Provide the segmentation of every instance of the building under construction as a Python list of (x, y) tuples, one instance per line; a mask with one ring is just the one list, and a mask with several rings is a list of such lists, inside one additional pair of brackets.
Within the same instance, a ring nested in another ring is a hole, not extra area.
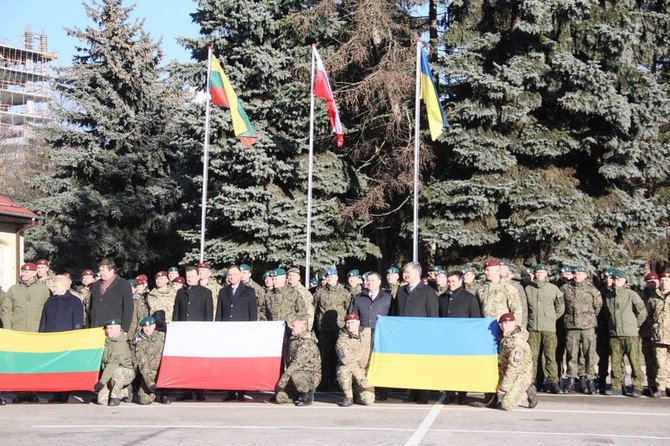
[(58, 55), (48, 52), (47, 35), (25, 30), (22, 42), (15, 42), (0, 38), (0, 189), (4, 194), (18, 198), (26, 198), (21, 196), (21, 177), (31, 170), (31, 159), (36, 151), (34, 126), (47, 122), (50, 118), (48, 103), (51, 99), (49, 84), (50, 70), (49, 64), (56, 59)]

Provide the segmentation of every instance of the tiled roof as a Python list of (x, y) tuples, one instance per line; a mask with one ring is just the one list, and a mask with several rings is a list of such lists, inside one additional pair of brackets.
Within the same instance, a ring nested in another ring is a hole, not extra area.
[(22, 207), (17, 203), (10, 199), (0, 194), (0, 216), (8, 216), (24, 218), (29, 219), (34, 218), (38, 218), (38, 215), (28, 209)]

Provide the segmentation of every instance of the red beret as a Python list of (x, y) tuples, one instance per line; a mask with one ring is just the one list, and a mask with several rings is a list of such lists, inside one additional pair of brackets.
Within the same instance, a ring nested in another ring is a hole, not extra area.
[(497, 259), (488, 259), (484, 264), (484, 268), (485, 268), (493, 266), (500, 266), (500, 261)]
[(176, 283), (185, 284), (186, 282), (184, 277), (178, 276), (171, 281), (174, 283)]
[(360, 320), (360, 318), (358, 314), (354, 312), (351, 312), (347, 314), (344, 319), (345, 322), (351, 320)]
[(168, 273), (165, 271), (160, 271), (155, 274), (155, 278), (162, 277), (168, 277)]
[[(647, 274), (646, 274), (644, 278), (645, 281), (658, 280), (659, 278), (659, 277), (655, 272), (651, 272)], [(670, 277), (669, 275), (668, 277)]]
[(205, 262), (201, 262), (197, 264), (197, 268), (199, 269), (201, 268), (210, 269), (210, 265), (207, 263)]
[(35, 262), (36, 265), (44, 265), (49, 266), (49, 261), (45, 259), (40, 259)]
[(140, 275), (138, 275), (135, 280), (136, 280), (136, 283), (148, 283), (148, 278), (146, 275), (142, 274)]
[(87, 275), (94, 276), (94, 272), (90, 269), (86, 269), (82, 271), (81, 274), (82, 277)]
[(36, 264), (31, 262), (27, 262), (29, 263), (25, 263), (21, 266), (21, 270), (24, 271), (36, 271)]
[(501, 315), (499, 319), (499, 323), (501, 323), (511, 321), (515, 321), (515, 317), (513, 313), (506, 313), (502, 315)]

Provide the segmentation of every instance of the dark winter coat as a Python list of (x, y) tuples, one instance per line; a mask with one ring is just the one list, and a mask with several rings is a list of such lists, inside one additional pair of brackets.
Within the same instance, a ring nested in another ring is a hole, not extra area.
[(195, 286), (185, 286), (178, 291), (175, 300), (175, 304), (173, 314), (173, 321), (213, 321), (213, 302), (211, 290), (201, 285)]
[(419, 284), (413, 289), (411, 293), (407, 290), (409, 285), (402, 286), (398, 291), (393, 306), (392, 315), (396, 316), (431, 317), (439, 317), (439, 305), (437, 296), (435, 290), (419, 281)]
[(100, 327), (104, 326), (107, 321), (113, 318), (121, 318), (121, 325), (124, 332), (129, 331), (132, 320), (134, 311), (133, 298), (133, 293), (130, 283), (125, 279), (117, 275), (106, 289), (105, 294), (101, 293), (101, 282), (97, 281), (91, 285), (91, 291), (89, 317), (89, 328)]
[(218, 303), (215, 321), (257, 321), (257, 301), (254, 289), (244, 284), (240, 283), (237, 288), (234, 295), (232, 293), (232, 286), (227, 285), (219, 291), (218, 298)]
[(439, 317), (456, 318), (482, 318), (479, 303), (476, 297), (462, 286), (452, 293), (448, 291), (442, 294), (438, 297), (439, 301)]
[(58, 332), (82, 329), (84, 325), (84, 318), (83, 305), (80, 299), (75, 296), (68, 290), (61, 296), (52, 296), (48, 298), (44, 305), (39, 328), (39, 332), (49, 333), (50, 332)]

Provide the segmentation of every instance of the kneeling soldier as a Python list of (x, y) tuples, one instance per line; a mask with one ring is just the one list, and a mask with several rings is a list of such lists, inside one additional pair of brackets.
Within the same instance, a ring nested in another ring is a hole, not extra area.
[(309, 333), (307, 317), (298, 317), (291, 322), (291, 337), (289, 341), (288, 352), (286, 360), (286, 368), (277, 384), (276, 402), (281, 404), (294, 402), (296, 406), (309, 406), (313, 401), (315, 390), (321, 379), (321, 359), (316, 339)]
[(528, 402), (530, 408), (534, 408), (537, 404), (537, 396), (532, 381), (533, 362), (531, 356), (531, 351), (528, 341), (528, 332), (518, 325), (512, 312), (501, 315), (499, 322), (501, 333), (501, 338), (499, 346), (499, 380), (497, 394), (500, 407), (504, 410), (509, 411), (514, 410), (525, 398)]
[[(156, 330), (156, 320), (150, 316), (142, 319), (140, 323), (141, 330), (136, 344), (135, 355), (136, 362), (140, 377), (140, 386), (138, 392), (138, 397), (139, 403), (143, 405), (150, 404), (157, 399), (157, 395), (156, 380), (160, 364), (165, 341), (165, 333)], [(170, 404), (170, 398), (166, 395), (162, 391), (159, 400), (162, 404)]]
[(99, 381), (95, 384), (95, 391), (98, 392), (97, 404), (101, 405), (118, 406), (122, 398), (130, 400), (132, 395), (130, 390), (130, 386), (135, 376), (132, 360), (132, 356), (126, 333), (121, 330), (121, 318), (114, 318), (107, 321), (104, 327), (106, 337), (101, 366), (102, 370), (102, 374)]
[(354, 380), (356, 392), (359, 396), (361, 403), (365, 405), (370, 405), (374, 403), (375, 396), (374, 389), (367, 379), (366, 374), (369, 361), (371, 345), (371, 329), (360, 328), (360, 319), (358, 314), (352, 312), (345, 316), (345, 327), (341, 329), (336, 345), (336, 350), (339, 360), (337, 368), (337, 380), (344, 394), (344, 400), (338, 404), (342, 407), (350, 407), (354, 401)]

